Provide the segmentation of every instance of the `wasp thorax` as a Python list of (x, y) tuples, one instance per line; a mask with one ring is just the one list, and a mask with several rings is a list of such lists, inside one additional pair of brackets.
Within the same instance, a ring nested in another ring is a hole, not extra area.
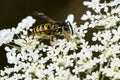
[(53, 25), (55, 25), (55, 29), (57, 29), (57, 32), (61, 32), (61, 33), (65, 32), (70, 33), (70, 29), (68, 28), (70, 28), (68, 23), (66, 22), (57, 22)]

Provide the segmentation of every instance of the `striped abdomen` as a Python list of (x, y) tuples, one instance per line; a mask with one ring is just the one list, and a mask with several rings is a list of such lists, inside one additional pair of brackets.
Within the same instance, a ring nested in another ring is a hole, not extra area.
[(39, 25), (37, 27), (33, 28), (33, 30), (32, 34), (44, 34), (42, 33), (47, 34), (49, 35), (54, 32), (54, 25), (48, 24), (43, 24)]

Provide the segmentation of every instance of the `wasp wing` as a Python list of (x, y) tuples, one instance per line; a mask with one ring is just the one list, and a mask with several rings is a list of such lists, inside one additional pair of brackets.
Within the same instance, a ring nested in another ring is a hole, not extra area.
[(33, 13), (33, 15), (38, 16), (44, 19), (49, 22), (54, 24), (56, 21), (55, 21), (49, 17), (44, 14), (45, 13), (41, 13), (37, 11)]

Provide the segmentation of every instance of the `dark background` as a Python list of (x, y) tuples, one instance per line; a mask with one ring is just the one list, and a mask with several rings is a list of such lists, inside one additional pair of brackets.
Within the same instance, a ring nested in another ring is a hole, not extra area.
[(0, 3), (0, 29), (2, 29), (8, 27), (16, 27), (18, 23), (19, 22), (24, 18), (29, 15), (31, 15), (34, 11), (38, 11), (43, 12), (50, 17), (56, 20), (60, 20), (58, 21), (65, 20), (67, 16), (67, 15), (71, 13), (75, 15), (75, 19), (79, 24), (80, 22), (80, 18), (85, 11), (85, 6), (82, 5), (84, 4), (82, 4), (84, 0), (1, 0)]
[[(35, 11), (43, 12), (48, 16), (55, 20), (62, 21), (64, 21), (66, 19), (67, 15), (73, 13), (75, 17), (75, 21), (76, 21), (78, 26), (82, 23), (83, 23), (80, 19), (80, 18), (82, 15), (87, 9), (84, 5), (83, 7), (83, 1), (85, 0), (1, 0), (0, 3), (0, 30), (6, 28), (17, 27), (17, 25), (21, 20), (27, 16), (31, 15), (32, 17), (32, 13)], [(3, 69), (3, 67), (8, 66), (5, 52), (4, 51), (4, 46), (3, 46), (1, 47), (0, 48), (0, 69)], [(37, 20), (36, 24), (40, 24), (45, 21), (43, 21), (43, 20), (36, 18)]]

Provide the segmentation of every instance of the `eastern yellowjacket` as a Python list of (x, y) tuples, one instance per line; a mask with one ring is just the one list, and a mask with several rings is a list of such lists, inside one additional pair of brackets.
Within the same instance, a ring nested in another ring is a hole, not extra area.
[(48, 21), (48, 23), (39, 25), (33, 28), (32, 34), (34, 35), (38, 35), (39, 36), (35, 39), (37, 40), (42, 39), (47, 36), (51, 37), (50, 38), (50, 41), (52, 41), (53, 37), (57, 35), (66, 37), (68, 40), (72, 40), (72, 39), (69, 35), (70, 33), (73, 34), (73, 29), (69, 21), (64, 22), (66, 21), (62, 22), (57, 22), (50, 18), (45, 15), (44, 13), (34, 12), (34, 15), (38, 16)]

